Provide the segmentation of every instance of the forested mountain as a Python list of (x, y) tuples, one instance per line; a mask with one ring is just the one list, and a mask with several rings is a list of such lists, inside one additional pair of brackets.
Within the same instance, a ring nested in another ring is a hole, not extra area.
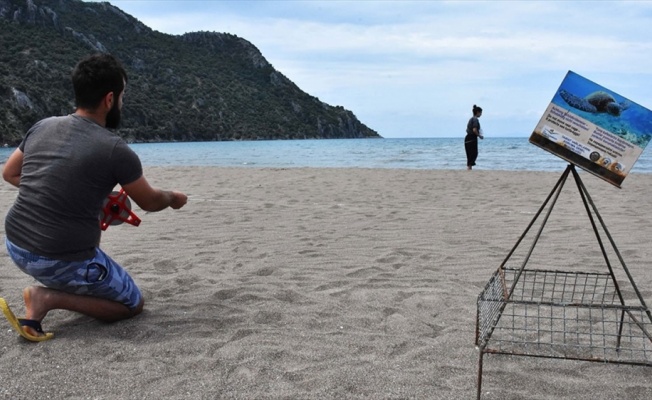
[(256, 47), (245, 39), (227, 33), (195, 32), (182, 35), (170, 35), (155, 31), (109, 3), (84, 2), (77, 0), (0, 0), (0, 143), (15, 145), (34, 122), (46, 116), (69, 114), (74, 108), (74, 97), (70, 77), (73, 67), (82, 57), (95, 52), (108, 52), (119, 58), (126, 67), (129, 79), (123, 114), (123, 121), (118, 133), (130, 141), (188, 141), (380, 137), (377, 133), (360, 122), (352, 112), (339, 106), (331, 106), (304, 92), (268, 62)]

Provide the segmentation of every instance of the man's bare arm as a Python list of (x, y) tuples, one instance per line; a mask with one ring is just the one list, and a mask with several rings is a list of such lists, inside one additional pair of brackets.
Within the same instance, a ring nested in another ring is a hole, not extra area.
[(176, 209), (183, 207), (187, 201), (187, 196), (181, 192), (173, 191), (166, 191), (152, 187), (144, 176), (140, 176), (142, 177), (129, 184), (124, 185), (123, 188), (130, 198), (134, 200), (139, 207), (145, 211), (152, 212), (159, 211), (169, 207)]
[(3, 179), (17, 188), (20, 184), (20, 180), (24, 155), (20, 149), (16, 149), (10, 156), (7, 160), (3, 168), (2, 173)]

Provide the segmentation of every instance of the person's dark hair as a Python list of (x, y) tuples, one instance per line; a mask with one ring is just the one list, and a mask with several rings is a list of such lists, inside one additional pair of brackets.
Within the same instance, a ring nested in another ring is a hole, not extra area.
[(479, 111), (480, 113), (482, 112), (482, 108), (477, 106), (474, 103), (473, 108), (473, 115), (476, 115)]
[(102, 99), (107, 93), (113, 92), (116, 97), (123, 91), (125, 83), (128, 79), (125, 69), (117, 59), (110, 54), (102, 53), (97, 53), (81, 60), (76, 66), (72, 74), (72, 81), (75, 94), (75, 101), (77, 107), (89, 109), (95, 109), (100, 103)]

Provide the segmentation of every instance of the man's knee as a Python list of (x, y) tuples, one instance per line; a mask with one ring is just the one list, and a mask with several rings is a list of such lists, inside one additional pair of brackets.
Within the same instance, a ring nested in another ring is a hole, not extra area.
[(133, 317), (139, 314), (143, 311), (144, 305), (144, 299), (141, 299), (139, 304), (138, 304), (136, 308), (132, 309), (131, 310), (130, 317)]

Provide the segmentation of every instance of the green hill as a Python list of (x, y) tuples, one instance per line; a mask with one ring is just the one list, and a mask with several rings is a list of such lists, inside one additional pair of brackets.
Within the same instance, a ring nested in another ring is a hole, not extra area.
[(352, 112), (341, 107), (329, 105), (304, 92), (268, 62), (256, 47), (246, 40), (231, 34), (211, 32), (195, 32), (182, 35), (168, 35), (153, 30), (109, 3), (84, 2), (76, 0), (0, 0), (0, 135), (0, 143), (16, 144), (32, 124), (43, 117), (68, 114), (74, 110), (74, 99), (70, 77), (74, 65), (84, 56), (99, 51), (112, 53), (124, 63), (129, 77), (122, 122), (118, 133), (130, 141), (189, 141), (380, 137), (377, 133), (360, 122)]

